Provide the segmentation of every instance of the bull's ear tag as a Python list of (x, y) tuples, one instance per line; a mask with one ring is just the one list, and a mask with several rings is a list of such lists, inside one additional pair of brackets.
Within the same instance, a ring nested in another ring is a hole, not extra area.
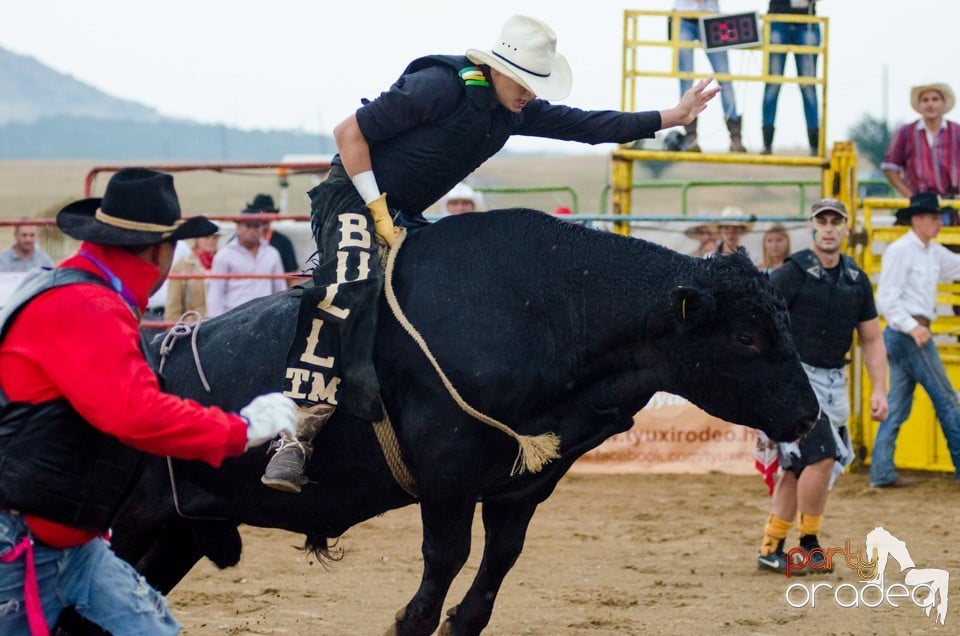
[(679, 318), (674, 312), (673, 319), (684, 323), (684, 327), (692, 327), (709, 320), (715, 309), (715, 300), (712, 295), (694, 287), (677, 286), (671, 293), (671, 304), (673, 313), (679, 306)]

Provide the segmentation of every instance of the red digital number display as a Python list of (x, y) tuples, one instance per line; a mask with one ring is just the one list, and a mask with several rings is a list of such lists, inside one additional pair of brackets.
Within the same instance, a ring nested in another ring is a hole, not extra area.
[(710, 40), (727, 44), (735, 43), (739, 42), (739, 32), (735, 22), (727, 21), (723, 21), (710, 24)]

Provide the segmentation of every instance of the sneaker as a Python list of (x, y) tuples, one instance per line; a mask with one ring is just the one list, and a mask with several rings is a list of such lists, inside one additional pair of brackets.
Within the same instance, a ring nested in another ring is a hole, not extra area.
[(823, 574), (832, 573), (834, 569), (834, 565), (832, 559), (827, 563), (828, 557), (824, 552), (819, 543), (815, 535), (808, 535), (801, 538), (799, 548), (802, 552), (796, 555), (797, 561), (803, 563), (802, 569), (798, 571), (793, 572), (794, 575), (800, 575), (809, 573), (814, 574)]
[(767, 554), (762, 554), (758, 555), (757, 560), (758, 570), (776, 572), (785, 575), (787, 562), (789, 557), (783, 550), (785, 539), (780, 539), (775, 550)]
[(805, 559), (802, 571), (794, 572), (794, 575), (809, 574), (826, 574), (834, 572), (834, 565), (832, 559), (826, 565), (827, 557), (821, 549), (817, 548), (809, 551), (805, 551), (804, 555)]
[(787, 555), (780, 550), (765, 555), (757, 555), (757, 561), (758, 569), (762, 571), (770, 571), (782, 574), (786, 573)]

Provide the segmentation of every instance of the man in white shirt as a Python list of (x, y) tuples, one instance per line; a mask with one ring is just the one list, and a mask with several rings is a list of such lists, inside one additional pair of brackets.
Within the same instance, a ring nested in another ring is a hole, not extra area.
[(884, 333), (890, 372), (890, 385), (888, 395), (889, 415), (878, 427), (871, 460), (871, 486), (880, 488), (909, 485), (897, 476), (893, 460), (897, 436), (901, 425), (909, 417), (915, 387), (918, 382), (930, 397), (941, 425), (955, 469), (960, 468), (960, 404), (946, 374), (929, 328), (936, 317), (936, 297), (938, 280), (960, 279), (960, 256), (933, 241), (943, 225), (942, 211), (936, 193), (926, 192), (910, 197), (910, 206), (897, 212), (897, 224), (912, 227), (908, 233), (888, 246), (884, 253), (877, 295), (877, 307), (889, 323)]
[(37, 225), (26, 223), (15, 225), (13, 230), (14, 244), (7, 250), (0, 252), (0, 271), (9, 272), (25, 272), (38, 267), (55, 267), (52, 259), (37, 246), (39, 230)]
[(206, 297), (207, 301), (207, 317), (212, 318), (251, 300), (285, 290), (286, 286), (282, 262), (279, 252), (267, 242), (263, 235), (264, 222), (256, 219), (238, 222), (236, 236), (214, 256), (210, 274), (274, 275), (278, 278), (212, 278), (207, 281)]

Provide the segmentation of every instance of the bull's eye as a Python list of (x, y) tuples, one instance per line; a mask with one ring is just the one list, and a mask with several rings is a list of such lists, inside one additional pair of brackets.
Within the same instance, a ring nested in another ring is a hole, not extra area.
[(750, 335), (744, 334), (739, 334), (737, 338), (738, 343), (748, 347), (752, 347), (754, 343), (753, 339)]

